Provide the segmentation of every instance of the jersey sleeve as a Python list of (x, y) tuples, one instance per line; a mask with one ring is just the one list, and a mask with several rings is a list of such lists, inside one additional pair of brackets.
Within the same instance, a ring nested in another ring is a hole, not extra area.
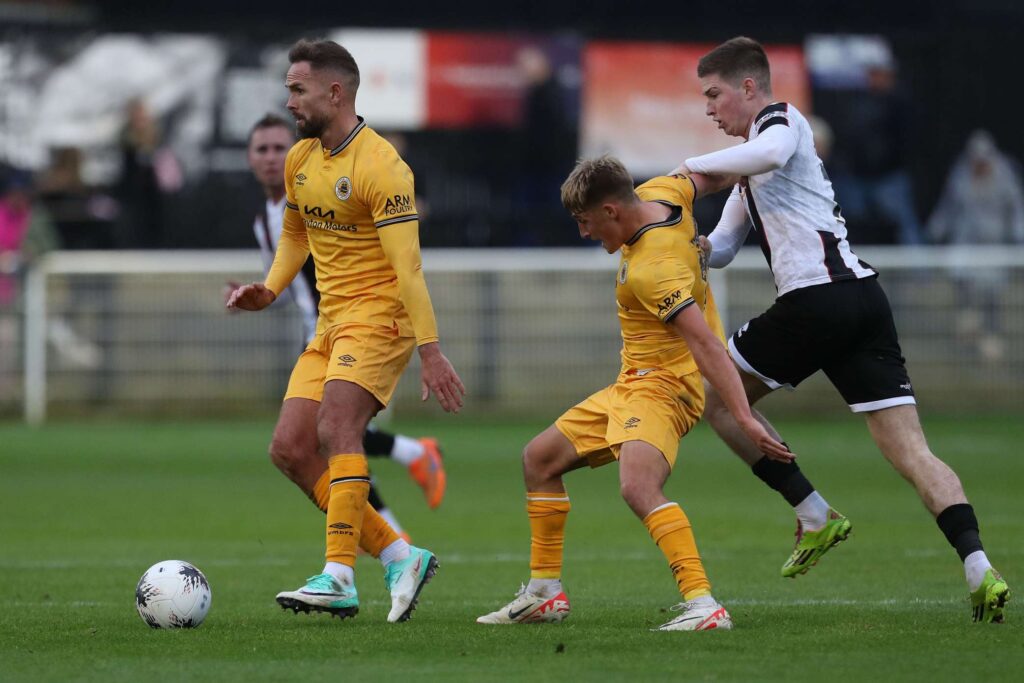
[(768, 172), (783, 167), (797, 150), (797, 136), (781, 113), (768, 114), (758, 125), (759, 134), (747, 142), (701, 156), (688, 158), (684, 162), (690, 171), (713, 175), (720, 174), (750, 176)]
[(645, 191), (641, 196), (646, 199), (659, 199), (681, 206), (691, 215), (696, 194), (696, 187), (693, 181), (687, 176), (679, 174), (656, 177), (640, 186)]
[(411, 221), (419, 221), (415, 205), (414, 182), (412, 170), (391, 147), (382, 145), (371, 152), (366, 164), (366, 172), (361, 179), (360, 193), (370, 213), (375, 227), (379, 229), (391, 225)]
[(418, 221), (406, 220), (399, 224), (379, 231), (381, 246), (386, 258), (395, 270), (401, 299), (411, 321), (418, 346), (438, 341), (438, 331), (430, 297), (422, 270), (418, 236)]
[(282, 294), (301, 269), (309, 254), (309, 244), (305, 226), (299, 213), (294, 186), (294, 172), (297, 161), (299, 145), (294, 145), (285, 160), (285, 178), (286, 198), (281, 236), (278, 243), (273, 262), (267, 274), (265, 286), (279, 296)]
[(686, 307), (695, 303), (692, 292), (695, 281), (695, 275), (678, 256), (672, 253), (665, 253), (629, 272), (629, 279), (635, 297), (647, 311), (656, 316), (664, 323), (668, 323)]

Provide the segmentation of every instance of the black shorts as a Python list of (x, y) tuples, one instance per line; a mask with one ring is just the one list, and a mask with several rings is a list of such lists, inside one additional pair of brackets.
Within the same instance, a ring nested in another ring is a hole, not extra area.
[(778, 298), (766, 312), (746, 323), (729, 340), (730, 351), (736, 364), (746, 372), (759, 378), (772, 389), (782, 387), (793, 388), (818, 370), (823, 370), (854, 412), (868, 412), (894, 406), (916, 403), (899, 344), (890, 306), (885, 294), (875, 277), (829, 283), (795, 290)]

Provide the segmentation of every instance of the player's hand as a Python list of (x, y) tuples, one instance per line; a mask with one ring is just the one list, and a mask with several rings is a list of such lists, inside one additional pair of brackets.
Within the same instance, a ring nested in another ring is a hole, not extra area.
[(238, 309), (252, 311), (259, 311), (272, 304), (277, 297), (275, 293), (260, 283), (254, 283), (236, 288), (228, 297), (226, 304), (227, 308), (231, 310)]
[(421, 362), (421, 400), (426, 401), (432, 392), (443, 409), (447, 412), (457, 413), (463, 405), (463, 398), (465, 394), (465, 387), (449, 361), (441, 352), (437, 341), (419, 346)]
[[(232, 294), (243, 285), (241, 283), (233, 281), (227, 281), (222, 290), (222, 295), (225, 306), (227, 306)], [(237, 312), (238, 308), (230, 308), (230, 312)]]
[(794, 460), (797, 456), (789, 450), (787, 446), (777, 441), (771, 436), (760, 422), (752, 417), (739, 423), (741, 428), (749, 439), (756, 444), (761, 453), (773, 460), (786, 463)]
[(672, 176), (676, 175), (689, 176), (691, 173), (684, 161), (667, 175)]
[(698, 246), (703, 254), (705, 259), (710, 259), (713, 251), (713, 247), (709, 239), (705, 235), (700, 235), (698, 238)]

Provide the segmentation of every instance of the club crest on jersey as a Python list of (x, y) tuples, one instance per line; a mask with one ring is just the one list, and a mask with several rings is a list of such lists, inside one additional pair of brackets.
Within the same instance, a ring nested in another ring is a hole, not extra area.
[(335, 193), (339, 200), (344, 201), (348, 199), (351, 195), (352, 189), (352, 185), (351, 180), (347, 177), (340, 177), (335, 185)]
[(625, 284), (627, 279), (628, 261), (623, 261), (620, 269), (618, 275), (618, 280), (619, 284)]

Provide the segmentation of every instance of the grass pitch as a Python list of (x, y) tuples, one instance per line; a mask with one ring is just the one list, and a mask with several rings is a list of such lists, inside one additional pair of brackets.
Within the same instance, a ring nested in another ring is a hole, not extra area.
[[(732, 612), (735, 631), (705, 633), (651, 633), (679, 598), (663, 557), (618, 496), (615, 466), (572, 473), (566, 479), (573, 506), (568, 524), (564, 581), (574, 610), (566, 623), (552, 626), (484, 627), (473, 619), (506, 603), (528, 575), (528, 541), (518, 452), (542, 424), (481, 424), (446, 418), (394, 426), (407, 434), (437, 434), (445, 447), (450, 489), (442, 508), (432, 513), (402, 470), (391, 461), (371, 461), (383, 495), (419, 544), (435, 550), (442, 566), (409, 623), (385, 624), (388, 605), (379, 564), (361, 557), (357, 571), (362, 610), (354, 621), (285, 613), (272, 600), (276, 591), (295, 588), (322, 567), (323, 516), (270, 465), (264, 453), (273, 423), (58, 424), (36, 431), (15, 425), (0, 426), (0, 681), (274, 680), (718, 680), (759, 681), (1018, 680), (1024, 659), (1024, 505), (1019, 494), (1024, 482), (1024, 427), (1019, 420), (925, 421), (932, 448), (958, 471), (977, 510), (989, 555), (1018, 592), (1003, 626), (971, 625), (960, 563), (912, 491), (877, 454), (860, 419), (852, 416), (833, 422), (779, 423), (813, 483), (854, 522), (854, 534), (805, 576), (785, 581), (778, 572), (791, 547), (793, 518), (784, 501), (749, 474), (704, 425), (685, 439), (667, 494), (682, 503), (692, 521), (716, 595)], [(189, 631), (150, 631), (134, 611), (134, 584), (147, 566), (168, 558), (195, 562), (211, 580), (212, 610), (201, 628)]]

